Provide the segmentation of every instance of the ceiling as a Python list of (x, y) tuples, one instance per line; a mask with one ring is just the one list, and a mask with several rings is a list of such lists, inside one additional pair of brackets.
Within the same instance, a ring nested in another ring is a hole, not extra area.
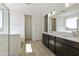
[(55, 8), (56, 13), (57, 12), (63, 9), (64, 7), (65, 9), (65, 7), (64, 3), (9, 3), (7, 4), (8, 3), (4, 4), (11, 10), (9, 11), (18, 11), (22, 12), (26, 14), (30, 14), (30, 15), (34, 14), (38, 13), (36, 14), (44, 15), (50, 12), (51, 11)]
[(57, 13), (55, 16), (57, 15), (60, 16), (67, 16), (72, 14), (79, 13), (79, 3), (75, 3), (77, 4), (74, 4), (68, 8), (66, 8)]

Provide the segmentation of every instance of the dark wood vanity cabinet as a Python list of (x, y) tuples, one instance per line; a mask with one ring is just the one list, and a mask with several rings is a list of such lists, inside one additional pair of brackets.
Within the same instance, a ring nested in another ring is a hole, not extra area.
[(71, 41), (66, 39), (53, 36), (45, 34), (41, 35), (43, 36), (43, 40), (42, 41), (45, 46), (54, 53), (58, 56), (79, 56), (79, 43)]
[[(76, 43), (71, 41), (61, 38), (56, 38), (56, 55), (61, 56), (79, 56), (79, 49), (75, 48), (76, 45), (79, 45)], [(72, 42), (72, 44), (70, 43)], [(74, 45), (75, 43), (75, 46)]]
[(55, 38), (57, 38), (53, 36), (49, 36), (49, 45), (48, 45), (50, 50), (54, 53), (56, 53), (55, 50)]
[(65, 51), (65, 47), (67, 47), (61, 43), (62, 42), (56, 41), (56, 55), (59, 56), (65, 56), (66, 55)]
[(45, 34), (43, 34), (42, 37), (43, 37), (42, 40), (43, 44), (47, 47), (48, 47), (48, 45), (49, 39), (48, 41), (49, 37), (48, 39), (49, 35)]
[(43, 36), (42, 40), (43, 39), (42, 41), (45, 46), (49, 48), (48, 49), (55, 53), (55, 38), (56, 37), (52, 36), (45, 34), (41, 35)]
[(76, 49), (65, 45), (66, 47), (65, 48), (65, 52), (66, 52), (65, 56), (79, 56), (79, 50)]
[(56, 41), (56, 55), (59, 56), (79, 56), (79, 50), (76, 49), (66, 45), (58, 41)]

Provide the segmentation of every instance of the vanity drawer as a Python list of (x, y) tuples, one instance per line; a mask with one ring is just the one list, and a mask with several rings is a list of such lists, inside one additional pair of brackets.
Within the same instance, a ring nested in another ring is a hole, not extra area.
[(53, 36), (49, 36), (50, 41), (51, 40), (55, 40), (57, 38)]
[(44, 34), (42, 36), (42, 42), (47, 48), (48, 46), (48, 36), (50, 35)]
[(49, 35), (45, 34), (43, 34), (43, 38), (46, 38), (47, 39)]
[(49, 43), (49, 50), (53, 52), (53, 53), (57, 53), (55, 51), (55, 46)]
[(49, 45), (48, 47), (48, 42), (46, 41), (43, 42), (44, 46), (46, 46), (48, 49)]
[(74, 48), (79, 49), (79, 43), (72, 41), (66, 39), (60, 38), (57, 37), (56, 40), (61, 42), (62, 43), (63, 43)]

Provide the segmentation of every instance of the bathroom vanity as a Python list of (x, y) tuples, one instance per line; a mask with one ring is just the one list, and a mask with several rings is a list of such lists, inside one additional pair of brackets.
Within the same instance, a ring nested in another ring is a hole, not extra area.
[(69, 34), (70, 35), (63, 33), (57, 33), (59, 32), (49, 33), (45, 32), (42, 34), (42, 38), (43, 40), (42, 41), (45, 46), (54, 53), (58, 56), (79, 56), (79, 37), (75, 37)]

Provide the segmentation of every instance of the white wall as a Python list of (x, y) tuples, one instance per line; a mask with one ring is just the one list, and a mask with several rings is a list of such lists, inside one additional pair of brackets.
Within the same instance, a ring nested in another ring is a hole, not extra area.
[[(24, 16), (26, 13), (25, 14), (20, 12), (15, 11), (11, 11), (10, 14), (10, 23), (11, 21), (10, 30), (11, 28), (10, 32), (13, 33), (20, 33), (20, 34), (23, 39), (22, 41), (26, 40), (25, 39), (25, 29), (24, 31), (25, 27), (25, 18), (24, 17), (26, 16)], [(32, 14), (32, 39), (33, 41), (37, 40), (41, 40), (42, 38), (42, 33), (44, 30), (44, 16), (41, 16), (40, 14), (34, 13), (36, 14)]]
[(24, 14), (22, 12), (14, 11), (10, 11), (10, 33), (13, 34), (20, 34), (20, 37), (24, 38), (21, 40), (24, 41), (25, 37), (24, 36), (25, 32), (24, 34)]
[(42, 33), (44, 30), (44, 16), (42, 16), (38, 14), (33, 14), (32, 17), (32, 39), (33, 41), (37, 40), (41, 40), (42, 38)]

